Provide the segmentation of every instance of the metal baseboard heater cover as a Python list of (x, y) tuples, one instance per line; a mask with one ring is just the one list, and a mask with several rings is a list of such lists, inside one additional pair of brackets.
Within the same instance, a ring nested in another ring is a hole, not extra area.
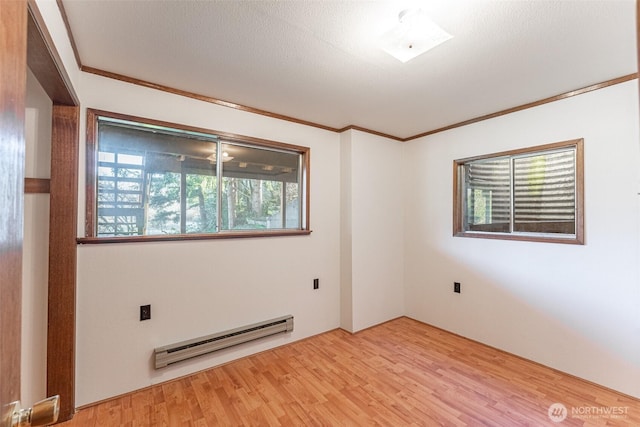
[(293, 331), (293, 315), (285, 316), (249, 325), (210, 335), (181, 342), (166, 346), (160, 347), (154, 349), (155, 367), (157, 369), (188, 359), (216, 351), (250, 341), (280, 333), (284, 333)]

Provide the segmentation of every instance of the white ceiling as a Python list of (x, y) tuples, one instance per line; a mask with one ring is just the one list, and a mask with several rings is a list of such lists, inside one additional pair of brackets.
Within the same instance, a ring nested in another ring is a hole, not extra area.
[[(331, 127), (357, 126), (403, 138), (637, 72), (635, 0), (560, 0), (484, 1), (480, 0), (382, 1), (311, 1), (101, 0), (62, 0), (83, 65)], [(377, 39), (396, 23), (399, 11), (417, 4), (454, 38), (404, 65), (376, 46)]]

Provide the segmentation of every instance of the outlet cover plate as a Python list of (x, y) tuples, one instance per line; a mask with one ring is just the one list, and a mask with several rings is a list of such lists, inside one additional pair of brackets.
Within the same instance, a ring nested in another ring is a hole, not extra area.
[(151, 306), (149, 305), (143, 305), (141, 306), (140, 307), (140, 321), (149, 320), (151, 317)]

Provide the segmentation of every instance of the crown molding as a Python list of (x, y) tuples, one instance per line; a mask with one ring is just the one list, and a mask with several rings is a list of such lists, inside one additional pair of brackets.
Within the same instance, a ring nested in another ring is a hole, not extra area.
[(572, 97), (629, 81), (638, 78), (638, 73), (634, 73), (571, 91), (529, 103), (507, 109), (498, 112), (485, 115), (474, 118), (454, 124), (439, 128), (412, 136), (403, 139), (403, 142), (431, 135), (452, 129), (472, 124), (516, 112)]
[(61, 14), (61, 16), (65, 26), (67, 35), (71, 45), (78, 68), (81, 69), (82, 65), (78, 49), (73, 36), (66, 11), (63, 4), (62, 0), (56, 0), (57, 5)]
[(230, 108), (287, 121), (318, 128), (338, 133), (340, 129), (308, 121), (259, 109), (216, 98), (195, 93), (139, 79), (82, 65), (81, 71), (113, 79), (170, 93)]
[(377, 131), (369, 129), (354, 125), (348, 125), (348, 126), (338, 129), (337, 132), (340, 133), (350, 130), (355, 130), (383, 137), (401, 142), (405, 142), (405, 138), (403, 138), (392, 135)]
[[(226, 107), (321, 129), (333, 132), (340, 133), (350, 130), (354, 130), (383, 137), (400, 142), (405, 142), (490, 119), (568, 98), (611, 86), (638, 78), (638, 73), (634, 73), (560, 94), (493, 113), (473, 118), (460, 122), (407, 137), (401, 137), (354, 125), (348, 125), (341, 128), (337, 128), (297, 118), (243, 105), (228, 101), (155, 83), (108, 71), (83, 65), (73, 36), (62, 0), (56, 0), (62, 16), (77, 64), (81, 71), (124, 82), (154, 89)], [(638, 7), (638, 14), (640, 17), (640, 1)], [(640, 41), (640, 29), (637, 37)]]
[(638, 78), (638, 73), (634, 73), (543, 99), (471, 119), (404, 138), (354, 125), (349, 125), (342, 128), (336, 128), (296, 118), (246, 106), (223, 100), (146, 81), (82, 65), (81, 70), (85, 72), (125, 82), (150, 88), (219, 105), (269, 117), (340, 133), (350, 130), (355, 130), (383, 137), (400, 142), (405, 142), (490, 119), (572, 97), (629, 81)]

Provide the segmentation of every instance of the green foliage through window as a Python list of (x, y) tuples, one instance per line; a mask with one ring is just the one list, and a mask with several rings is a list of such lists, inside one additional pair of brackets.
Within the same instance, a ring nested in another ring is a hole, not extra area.
[(305, 228), (305, 159), (308, 149), (283, 144), (265, 145), (239, 140), (223, 140), (216, 134), (152, 125), (100, 115), (97, 120), (96, 209), (96, 237), (149, 235), (202, 234), (250, 230), (262, 231), (291, 229), (300, 230)]

